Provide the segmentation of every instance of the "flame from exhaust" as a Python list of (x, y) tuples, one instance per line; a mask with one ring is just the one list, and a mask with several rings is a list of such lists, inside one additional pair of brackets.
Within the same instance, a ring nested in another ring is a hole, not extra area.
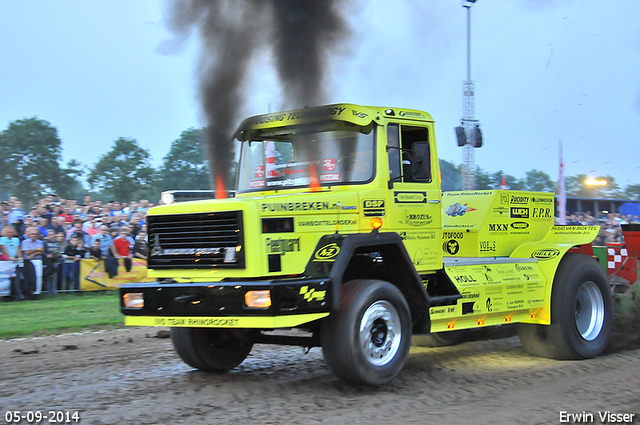
[(215, 199), (224, 199), (228, 197), (227, 191), (226, 191), (224, 183), (222, 176), (220, 172), (218, 172), (216, 178), (216, 188)]

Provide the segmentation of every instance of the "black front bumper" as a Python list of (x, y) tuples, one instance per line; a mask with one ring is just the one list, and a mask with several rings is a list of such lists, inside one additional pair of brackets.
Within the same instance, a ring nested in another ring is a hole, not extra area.
[[(298, 278), (266, 281), (238, 281), (183, 283), (135, 283), (125, 284), (120, 287), (120, 300), (122, 313), (127, 316), (184, 317), (207, 317), (272, 316), (294, 315), (329, 312), (331, 308), (331, 285), (329, 279), (302, 279)], [(245, 293), (254, 290), (270, 290), (271, 306), (267, 308), (248, 308), (245, 303)], [(144, 306), (140, 308), (126, 308), (122, 297), (128, 293), (142, 293), (144, 298)]]

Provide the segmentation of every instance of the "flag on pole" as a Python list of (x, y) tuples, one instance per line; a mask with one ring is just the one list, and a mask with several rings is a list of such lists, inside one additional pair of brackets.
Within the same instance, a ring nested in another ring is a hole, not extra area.
[(565, 225), (567, 224), (566, 217), (566, 190), (564, 176), (564, 164), (563, 160), (562, 139), (559, 139), (559, 174), (557, 191), (558, 205), (557, 203), (558, 219), (559, 217), (558, 224)]

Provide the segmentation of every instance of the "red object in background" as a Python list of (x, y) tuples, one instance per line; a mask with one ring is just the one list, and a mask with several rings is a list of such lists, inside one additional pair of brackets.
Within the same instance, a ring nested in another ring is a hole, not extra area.
[(607, 254), (608, 276), (616, 276), (626, 280), (632, 285), (637, 281), (637, 257), (629, 256), (629, 251), (624, 244), (607, 244)]

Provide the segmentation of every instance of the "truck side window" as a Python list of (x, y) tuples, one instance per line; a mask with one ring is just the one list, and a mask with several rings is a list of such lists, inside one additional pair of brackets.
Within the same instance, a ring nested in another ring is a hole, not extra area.
[[(429, 141), (427, 128), (421, 127), (401, 126), (402, 167), (403, 181), (406, 182), (414, 182), (411, 170), (411, 160), (412, 162), (411, 153), (413, 144), (417, 142), (428, 142)], [(428, 163), (429, 167), (429, 173), (431, 172), (430, 155), (422, 159)], [(430, 177), (428, 181), (432, 180)], [(426, 182), (423, 179), (422, 182)]]
[(389, 165), (389, 179), (397, 179), (401, 176), (400, 161), (399, 128), (398, 124), (389, 124), (387, 128), (388, 157)]

